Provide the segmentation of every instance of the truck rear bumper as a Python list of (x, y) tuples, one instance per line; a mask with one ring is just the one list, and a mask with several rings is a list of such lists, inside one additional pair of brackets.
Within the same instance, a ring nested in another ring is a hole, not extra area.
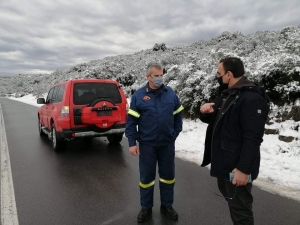
[(65, 139), (69, 139), (91, 137), (96, 137), (107, 136), (117, 134), (123, 134), (125, 131), (125, 124), (119, 124), (114, 126), (110, 129), (102, 130), (97, 130), (95, 131), (84, 128), (82, 129), (63, 129), (62, 132), (57, 132), (58, 138), (62, 140)]
[(116, 134), (123, 134), (125, 132), (125, 128), (122, 128), (118, 129), (112, 129), (108, 131), (100, 133), (98, 132), (90, 131), (84, 132), (74, 133), (75, 138), (90, 137), (95, 137), (106, 136)]

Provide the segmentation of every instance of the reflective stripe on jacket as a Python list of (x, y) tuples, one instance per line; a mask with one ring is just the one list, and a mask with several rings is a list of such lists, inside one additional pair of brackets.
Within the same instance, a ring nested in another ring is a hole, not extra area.
[(182, 129), (182, 114), (183, 108), (178, 97), (171, 87), (163, 86), (156, 91), (151, 89), (148, 84), (135, 92), (131, 99), (130, 109), (128, 111), (128, 118), (127, 120), (125, 134), (128, 139), (130, 147), (136, 145), (136, 141), (147, 144), (151, 146), (162, 146), (166, 145), (172, 141), (174, 141)]

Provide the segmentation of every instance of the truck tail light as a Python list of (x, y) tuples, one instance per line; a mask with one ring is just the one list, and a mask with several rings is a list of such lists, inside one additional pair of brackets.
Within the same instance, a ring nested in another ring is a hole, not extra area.
[(69, 118), (70, 117), (69, 106), (63, 106), (61, 112), (61, 117), (64, 118)]

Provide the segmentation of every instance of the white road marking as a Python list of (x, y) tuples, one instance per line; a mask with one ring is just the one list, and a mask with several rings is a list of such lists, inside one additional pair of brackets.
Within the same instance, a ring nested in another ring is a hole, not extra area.
[(4, 225), (17, 225), (19, 224), (18, 219), (14, 190), (10, 161), (9, 152), (7, 143), (5, 127), (1, 104), (0, 105), (0, 139), (1, 161), (1, 224)]

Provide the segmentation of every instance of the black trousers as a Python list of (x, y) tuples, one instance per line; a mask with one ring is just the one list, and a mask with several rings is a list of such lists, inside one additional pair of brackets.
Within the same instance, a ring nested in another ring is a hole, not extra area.
[(233, 222), (234, 225), (254, 225), (254, 220), (252, 208), (253, 201), (253, 197), (251, 193), (252, 185), (253, 184), (249, 183), (245, 186), (237, 186), (233, 185), (230, 181), (223, 179), (219, 178), (217, 179), (218, 183), (218, 187), (220, 191), (226, 200), (227, 200), (230, 212), (231, 218)]

